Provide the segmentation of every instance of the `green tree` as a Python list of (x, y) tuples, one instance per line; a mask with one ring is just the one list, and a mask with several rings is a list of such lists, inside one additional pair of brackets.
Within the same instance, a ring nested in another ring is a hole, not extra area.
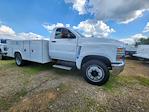
[(137, 42), (136, 40), (136, 45), (149, 45), (149, 37), (147, 38), (140, 38)]

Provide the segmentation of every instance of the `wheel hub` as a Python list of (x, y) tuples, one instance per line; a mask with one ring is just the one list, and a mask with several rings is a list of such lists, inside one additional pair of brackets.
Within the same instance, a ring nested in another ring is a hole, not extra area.
[(97, 75), (98, 77), (98, 72), (95, 70), (91, 72), (92, 76), (96, 77)]
[(88, 78), (94, 82), (98, 82), (103, 79), (104, 75), (104, 72), (102, 68), (96, 65), (92, 66), (90, 66), (87, 70), (87, 74)]

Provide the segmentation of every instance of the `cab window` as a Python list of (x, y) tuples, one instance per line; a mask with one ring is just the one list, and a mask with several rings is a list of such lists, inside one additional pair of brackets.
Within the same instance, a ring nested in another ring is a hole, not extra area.
[(61, 39), (62, 33), (62, 29), (60, 28), (59, 27), (56, 31), (55, 35), (55, 39)]
[(72, 32), (65, 28), (58, 28), (56, 31), (55, 35), (55, 39), (75, 39), (76, 37)]

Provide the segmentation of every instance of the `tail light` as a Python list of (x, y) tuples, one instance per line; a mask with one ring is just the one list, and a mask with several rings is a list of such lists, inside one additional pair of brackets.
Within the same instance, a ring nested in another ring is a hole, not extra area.
[(123, 53), (124, 52), (124, 48), (117, 48), (117, 53)]
[(117, 61), (124, 61), (125, 56), (123, 55), (117, 55)]
[(125, 49), (123, 48), (117, 48), (117, 53), (116, 60), (119, 61), (124, 61), (125, 59)]

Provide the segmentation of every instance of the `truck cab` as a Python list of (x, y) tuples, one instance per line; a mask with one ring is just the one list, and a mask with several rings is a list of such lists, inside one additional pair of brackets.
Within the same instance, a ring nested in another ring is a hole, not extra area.
[(59, 27), (54, 29), (50, 39), (49, 46), (49, 56), (53, 59), (74, 62), (76, 66), (79, 70), (81, 70), (83, 75), (86, 80), (87, 81), (92, 84), (101, 85), (105, 83), (109, 78), (109, 70), (113, 70), (113, 74), (118, 74), (124, 69), (125, 63), (125, 51), (124, 44), (118, 41), (110, 39), (91, 37), (93, 38), (88, 38), (83, 36), (79, 33), (78, 32), (68, 28), (63, 27)]

